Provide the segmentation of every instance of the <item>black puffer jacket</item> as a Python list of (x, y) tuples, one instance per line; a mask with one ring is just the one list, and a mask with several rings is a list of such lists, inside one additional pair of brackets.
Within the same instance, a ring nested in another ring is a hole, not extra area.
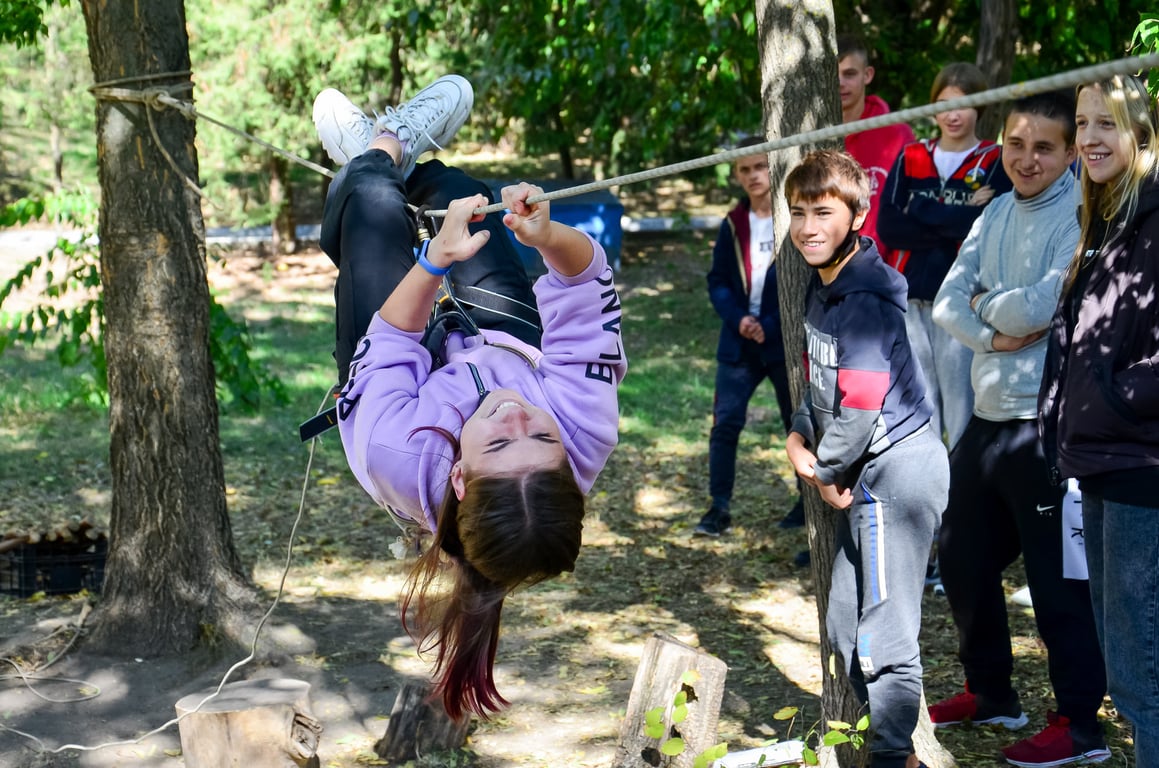
[(1145, 181), (1134, 217), (1109, 221), (1105, 243), (1087, 243), (1087, 258), (1074, 287), (1062, 296), (1052, 322), (1044, 375), (1039, 398), (1040, 426), (1047, 457), (1056, 478), (1085, 477), (1124, 470), (1159, 468), (1159, 176)]

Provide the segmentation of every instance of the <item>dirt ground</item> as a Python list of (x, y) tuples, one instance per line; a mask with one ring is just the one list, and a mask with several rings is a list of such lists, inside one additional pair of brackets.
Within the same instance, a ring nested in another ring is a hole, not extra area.
[[(779, 437), (745, 450), (737, 475), (750, 479), (734, 498), (735, 529), (720, 540), (691, 537), (707, 484), (706, 451), (659, 443), (650, 451), (622, 444), (591, 495), (582, 556), (574, 573), (515, 595), (507, 603), (496, 672), (498, 688), (512, 705), (496, 718), (472, 723), (465, 753), (422, 757), (419, 766), (610, 766), (643, 645), (653, 633), (664, 632), (720, 658), (729, 665), (718, 735), (734, 751), (758, 746), (773, 738), (799, 737), (818, 720), (821, 673), (811, 575), (791, 562), (806, 544), (805, 532), (776, 528), (794, 499)], [(338, 442), (324, 439), (314, 459), (297, 553), (285, 575), (285, 591), (263, 634), (262, 651), (230, 679), (289, 678), (309, 682), (313, 713), (324, 726), (318, 751), (322, 766), (382, 765), (373, 752), (402, 685), (423, 679), (427, 670), (398, 622), (396, 598), (406, 569), (384, 551), (393, 528), (350, 478)], [(0, 766), (182, 766), (178, 730), (167, 724), (180, 697), (213, 689), (236, 657), (206, 665), (203, 659), (102, 659), (65, 646), (75, 631), (52, 632), (78, 620), (86, 600), (76, 597), (35, 600), (0, 599), (0, 654), (12, 669), (39, 667), (66, 650), (33, 681), (8, 675), (0, 688)], [(281, 579), (285, 543), (298, 506), (305, 453), (288, 453), (288, 476), (263, 489), (257, 477), (229, 478), (234, 516), (265, 515), (275, 520), (253, 537), (242, 522), (234, 533), (246, 543), (264, 541), (264, 551), (255, 558), (254, 579), (272, 601)], [(260, 260), (244, 256), (231, 260), (230, 275), (216, 275), (234, 292), (289, 290), (295, 280), (313, 286), (324, 303), (332, 276), (322, 255), (310, 251), (280, 259), (277, 289), (264, 279)], [(936, 700), (960, 690), (953, 627), (943, 598), (927, 594), (923, 640), (927, 695)], [(659, 290), (703, 291), (703, 262), (646, 266), (627, 248), (621, 291), (625, 305)], [(1028, 612), (1013, 609), (1018, 679), (1033, 722), (1042, 722), (1049, 696), (1043, 656)], [(948, 740), (964, 766), (992, 766), (1005, 737), (980, 730)], [(792, 722), (774, 720), (773, 713), (785, 706), (802, 707), (803, 715)], [(351, 543), (329, 539), (334, 520), (356, 533)], [(755, 407), (750, 425), (767, 428), (773, 410)], [(1131, 764), (1119, 748), (1113, 765)]]

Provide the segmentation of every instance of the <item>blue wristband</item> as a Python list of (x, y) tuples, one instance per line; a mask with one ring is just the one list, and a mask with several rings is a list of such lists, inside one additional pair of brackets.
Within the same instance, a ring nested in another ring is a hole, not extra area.
[(417, 264), (430, 274), (434, 276), (442, 277), (449, 273), (453, 264), (444, 268), (439, 267), (430, 262), (427, 256), (430, 240), (424, 240), (421, 247), (417, 260)]

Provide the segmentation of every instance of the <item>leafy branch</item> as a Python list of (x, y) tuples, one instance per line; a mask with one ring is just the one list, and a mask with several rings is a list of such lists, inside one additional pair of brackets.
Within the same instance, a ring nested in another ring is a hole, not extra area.
[[(817, 724), (812, 725), (804, 737), (805, 746), (802, 752), (806, 765), (818, 765), (820, 761), (815, 751), (821, 747), (833, 747), (843, 744), (851, 744), (854, 749), (860, 749), (864, 744), (870, 721), (869, 714), (861, 717), (855, 725), (840, 721), (832, 720), (825, 722), (828, 730), (822, 733), (818, 731)], [(793, 727), (793, 721), (800, 712), (798, 707), (787, 706), (774, 713), (773, 718), (780, 721), (789, 720), (789, 731)], [(807, 746), (812, 741), (815, 747)]]
[[(689, 712), (689, 703), (696, 700), (694, 685), (700, 680), (700, 673), (694, 670), (687, 670), (680, 677), (681, 686), (674, 696), (670, 705), (656, 707), (645, 712), (645, 735), (659, 742), (656, 751), (645, 756), (645, 760), (655, 767), (661, 764), (661, 756), (667, 759), (667, 764), (671, 765), (674, 759), (686, 751), (686, 743), (678, 727), (687, 719)], [(727, 755), (727, 744), (719, 743), (696, 755), (693, 762), (693, 768), (707, 768), (716, 760)]]
[[(56, 339), (56, 357), (63, 369), (87, 364), (89, 370), (78, 379), (79, 399), (107, 403), (107, 368), (104, 341), (106, 329), (103, 296), (101, 290), (99, 250), (95, 234), (97, 208), (91, 197), (85, 192), (67, 192), (38, 197), (23, 198), (0, 209), (0, 228), (47, 221), (75, 234), (60, 237), (46, 254), (31, 259), (0, 287), (0, 354), (16, 345), (31, 346), (51, 338)], [(210, 316), (210, 354), (213, 359), (219, 393), (226, 392), (247, 412), (258, 409), (262, 396), (267, 394), (278, 404), (288, 400), (284, 385), (266, 368), (252, 359), (252, 342), (244, 320), (234, 320), (211, 295)], [(45, 281), (38, 303), (21, 313), (5, 313), (2, 306), (15, 292), (24, 288), (41, 272)]]

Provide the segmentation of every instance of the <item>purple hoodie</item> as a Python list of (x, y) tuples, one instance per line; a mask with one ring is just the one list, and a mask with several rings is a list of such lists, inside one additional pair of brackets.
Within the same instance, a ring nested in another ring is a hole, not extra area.
[(533, 285), (543, 325), (541, 351), (505, 333), (485, 330), (482, 338), (452, 333), (447, 343), (448, 364), (431, 372), (431, 354), (419, 343), (423, 333), (404, 333), (375, 314), (356, 350), (354, 371), (338, 407), (340, 432), (350, 468), (373, 500), (433, 531), (454, 460), (452, 445), (439, 432), (421, 427), (439, 427), (457, 436), (479, 402), (479, 392), (467, 363), (474, 364), (487, 390), (513, 389), (530, 403), (553, 414), (560, 428), (564, 446), (581, 491), (587, 494), (619, 439), (617, 387), (627, 369), (620, 337), (621, 313), (620, 303), (603, 248), (593, 240), (593, 261), (581, 274), (568, 278), (551, 269)]

